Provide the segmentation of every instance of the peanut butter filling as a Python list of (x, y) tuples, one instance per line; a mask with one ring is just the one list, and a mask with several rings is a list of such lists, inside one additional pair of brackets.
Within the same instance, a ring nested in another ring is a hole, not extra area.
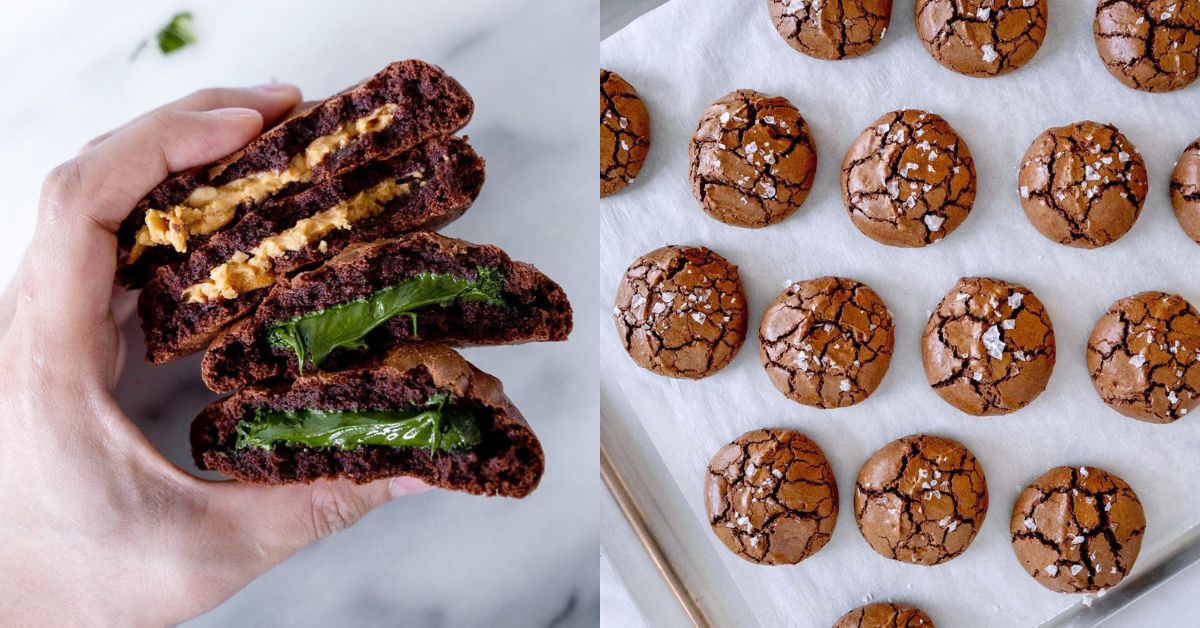
[(379, 214), (390, 200), (408, 195), (423, 176), (420, 172), (413, 172), (401, 178), (385, 180), (360, 192), (356, 195), (310, 217), (299, 220), (291, 227), (262, 241), (248, 252), (238, 251), (225, 262), (211, 269), (208, 279), (184, 289), (183, 295), (188, 303), (205, 303), (218, 298), (233, 299), (244, 293), (272, 285), (275, 281), (274, 260), (290, 252), (299, 250), (314, 243), (324, 250), (323, 238), (335, 229), (350, 229), (354, 223)]
[[(129, 263), (135, 262), (147, 247), (169, 245), (179, 252), (186, 252), (188, 238), (192, 235), (204, 235), (222, 228), (232, 220), (237, 206), (246, 201), (259, 202), (265, 200), (293, 182), (306, 182), (311, 179), (314, 168), (331, 154), (344, 148), (359, 137), (382, 130), (392, 122), (398, 109), (397, 104), (387, 103), (363, 117), (345, 123), (333, 132), (313, 140), (302, 153), (295, 155), (284, 170), (259, 172), (216, 186), (204, 186), (194, 189), (184, 202), (166, 210), (151, 209), (146, 212), (144, 225), (138, 232), (128, 258)], [(209, 176), (215, 176), (232, 162), (228, 160), (213, 169)]]

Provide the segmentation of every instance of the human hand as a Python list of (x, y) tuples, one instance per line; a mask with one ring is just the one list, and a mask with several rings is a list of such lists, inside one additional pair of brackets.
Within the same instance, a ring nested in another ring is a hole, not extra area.
[(0, 306), (0, 397), (0, 565), (0, 613), (6, 625), (160, 625), (177, 623), (216, 606), (263, 572), (311, 542), (354, 523), (369, 510), (393, 497), (427, 489), (418, 479), (397, 478), (361, 485), (340, 481), (281, 487), (264, 487), (196, 479), (162, 457), (117, 405), (112, 392), (120, 371), (122, 347), (112, 285), (116, 266), (116, 228), (139, 199), (170, 173), (214, 161), (242, 147), (262, 131), (264, 120), (275, 120), (299, 101), (299, 92), (292, 86), (273, 84), (258, 88), (203, 90), (144, 115), (88, 144), (77, 157), (56, 168), (45, 180), (34, 238)]

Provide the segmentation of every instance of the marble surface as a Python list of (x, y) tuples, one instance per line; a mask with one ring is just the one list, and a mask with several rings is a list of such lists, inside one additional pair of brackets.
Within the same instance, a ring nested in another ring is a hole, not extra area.
[[(106, 3), (60, 2), (16, 3), (0, 22), (0, 76), (5, 76), (5, 98), (0, 99), (0, 187), (8, 195), (0, 211), (0, 280), (7, 282), (31, 233), (41, 176), (90, 138), (155, 105), (203, 86), (256, 84), (274, 79), (297, 83), (309, 98), (326, 96), (400, 58), (421, 57), (443, 66), (470, 90), (476, 101), (476, 116), (466, 130), (477, 150), (488, 159), (488, 182), (471, 212), (445, 230), (449, 235), (501, 245), (517, 259), (533, 262), (563, 285), (576, 308), (576, 328), (569, 342), (464, 351), (469, 360), (504, 380), (506, 390), (540, 436), (546, 451), (547, 471), (539, 489), (527, 500), (486, 499), (439, 491), (397, 500), (368, 515), (360, 524), (301, 552), (192, 624), (196, 626), (387, 625), (440, 626), (586, 626), (598, 622), (597, 405), (594, 347), (600, 307), (594, 287), (596, 206), (594, 107), (598, 4), (593, 0), (461, 0), (451, 3), (336, 2), (148, 3), (123, 0)], [(198, 356), (155, 369), (140, 362), (140, 331), (128, 324), (129, 361), (117, 392), (123, 407), (170, 458), (185, 469), (192, 469), (186, 446), (187, 423), (212, 398), (198, 380)], [(149, 48), (131, 63), (132, 49), (182, 7), (194, 11), (200, 43), (168, 58)]]

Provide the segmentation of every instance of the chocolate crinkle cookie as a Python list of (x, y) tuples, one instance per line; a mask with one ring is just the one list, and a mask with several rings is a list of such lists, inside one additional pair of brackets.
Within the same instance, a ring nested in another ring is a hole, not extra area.
[(960, 225), (970, 212), (976, 193), (976, 175), (972, 157), (967, 145), (947, 121), (935, 114), (917, 110), (901, 110), (885, 114), (859, 135), (847, 152), (841, 166), (842, 197), (852, 222), (862, 233), (883, 244), (902, 247), (922, 247), (942, 239)]
[(747, 327), (746, 300), (737, 267), (715, 252), (703, 247), (666, 246), (638, 258), (626, 271), (619, 284), (613, 314), (619, 338), (635, 363), (653, 372), (672, 377), (698, 379), (718, 371), (729, 363), (743, 343)]
[(855, 280), (837, 277), (822, 277), (815, 279), (791, 283), (767, 309), (759, 328), (760, 358), (771, 381), (785, 396), (799, 403), (820, 408), (833, 408), (849, 406), (864, 400), (874, 392), (887, 372), (894, 346), (893, 322), (890, 312), (878, 294), (868, 286)]
[(838, 492), (832, 470), (820, 448), (803, 434), (788, 429), (761, 429), (746, 433), (719, 450), (709, 463), (705, 485), (705, 501), (709, 522), (715, 534), (732, 551), (749, 562), (771, 565), (795, 564), (817, 552), (829, 541), (836, 522), (838, 510)]
[(891, 602), (878, 602), (857, 608), (845, 614), (834, 623), (833, 628), (934, 628), (934, 623), (926, 613), (920, 609), (912, 606)]
[(646, 159), (651, 139), (648, 113), (642, 100), (634, 88), (617, 73), (601, 69), (600, 74), (600, 175), (601, 197), (606, 197), (620, 191), (638, 175)]
[(1010, 529), (1014, 551), (1022, 567), (1039, 583), (1053, 591), (1064, 593), (1100, 592), (1119, 583), (1130, 571), (1138, 555), (1145, 531), (1146, 522), (1142, 505), (1132, 488), (1121, 478), (1095, 467), (1059, 467), (1049, 470), (1021, 492), (1015, 503), (1010, 521)]
[(1095, 388), (1105, 403), (1125, 416), (1148, 422), (1167, 423), (1177, 420), (1200, 404), (1200, 313), (1181, 296), (1159, 292), (1144, 292), (1116, 301), (1095, 325), (1087, 345), (1087, 366)]
[(943, 66), (965, 75), (979, 77), (995, 76), (1020, 68), (1034, 57), (1045, 37), (1049, 7), (1048, 0), (918, 0), (914, 6), (918, 36), (929, 54)]
[(1093, 29), (1097, 51), (1107, 70), (1116, 78), (1129, 87), (1146, 92), (1166, 92), (1182, 88), (1195, 81), (1200, 71), (1200, 0), (1101, 0), (1097, 6)]
[(972, 453), (958, 441), (929, 435), (912, 435), (890, 442), (865, 462), (858, 474), (855, 491), (855, 515), (862, 536), (877, 553), (891, 559), (921, 565), (935, 565), (951, 560), (967, 549), (985, 518), (988, 506), (987, 483), (982, 469)]
[(694, 197), (710, 216), (730, 225), (755, 228), (771, 225), (788, 217), (804, 202), (813, 184), (817, 161), (816, 148), (807, 124), (796, 107), (784, 97), (769, 96), (743, 88), (722, 97), (706, 109), (693, 136), (690, 147), (690, 174)]
[(1020, 201), (1029, 220), (1039, 232), (1052, 241), (1080, 248), (1095, 248), (1112, 243), (1129, 231), (1141, 212), (1148, 190), (1148, 177), (1143, 159), (1131, 142), (1113, 125), (1084, 121), (1075, 124), (1049, 129), (1037, 137), (1025, 153), (1018, 175)]
[(922, 337), (923, 363), (929, 384), (940, 397), (963, 412), (978, 416), (1007, 414), (1028, 405), (1045, 389), (1055, 364), (1056, 348), (1053, 324), (1041, 301), (1024, 286), (992, 278), (971, 277), (960, 279), (941, 301), (927, 323)]
[(811, 57), (827, 60), (837, 60), (861, 55), (869, 51), (883, 39), (889, 26), (892, 10), (892, 0), (768, 0), (769, 13), (776, 30), (792, 48)]
[(1178, 222), (1188, 236), (1200, 244), (1200, 137), (1185, 149), (1174, 168), (1170, 186), (1172, 202)]

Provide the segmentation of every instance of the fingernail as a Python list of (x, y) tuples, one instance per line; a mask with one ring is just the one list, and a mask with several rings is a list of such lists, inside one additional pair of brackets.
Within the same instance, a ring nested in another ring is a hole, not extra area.
[(389, 492), (393, 498), (417, 494), (429, 490), (431, 487), (419, 479), (410, 477), (396, 477), (389, 481)]
[(278, 93), (289, 92), (295, 89), (291, 84), (276, 82), (271, 82), (252, 87), (253, 90), (268, 93)]
[(232, 118), (262, 117), (258, 111), (252, 109), (239, 107), (230, 107), (211, 110), (207, 112), (210, 115)]

